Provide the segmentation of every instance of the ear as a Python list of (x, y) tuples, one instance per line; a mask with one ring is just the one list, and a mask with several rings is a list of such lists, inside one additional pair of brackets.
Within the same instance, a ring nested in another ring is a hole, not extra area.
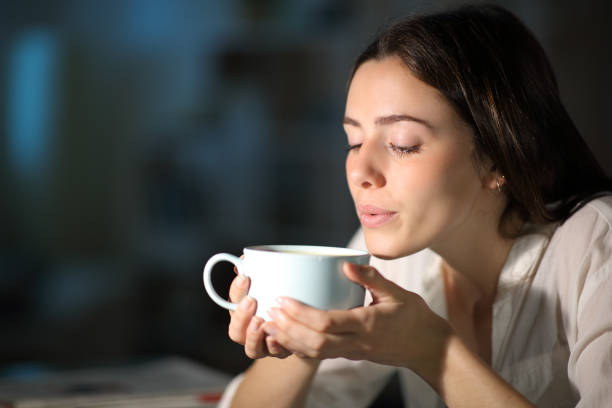
[(484, 175), (482, 179), (483, 183), (483, 188), (485, 188), (492, 191), (501, 192), (506, 182), (506, 178), (501, 172), (497, 170), (496, 166), (492, 165), (489, 169)]

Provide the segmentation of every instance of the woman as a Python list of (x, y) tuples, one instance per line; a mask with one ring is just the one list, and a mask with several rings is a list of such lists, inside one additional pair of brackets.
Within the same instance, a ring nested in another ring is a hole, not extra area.
[(449, 12), (407, 19), (384, 30), (358, 58), (351, 76), (344, 121), (349, 146), (346, 162), (347, 179), (362, 227), (350, 245), (365, 248), (375, 256), (370, 266), (344, 265), (345, 276), (368, 289), (367, 306), (346, 311), (319, 311), (285, 298), (270, 313), (274, 320), (265, 323), (253, 315), (256, 301), (247, 297), (248, 279), (238, 276), (229, 291), (232, 301), (243, 299), (230, 321), (229, 334), (256, 362), (228, 388), (222, 405), (251, 406), (368, 406), (394, 370), (398, 370), (408, 406), (562, 406), (604, 406), (612, 401), (612, 197), (604, 195), (612, 186), (586, 146), (561, 103), (554, 75), (541, 47), (524, 26), (509, 12), (494, 6), (470, 6)]

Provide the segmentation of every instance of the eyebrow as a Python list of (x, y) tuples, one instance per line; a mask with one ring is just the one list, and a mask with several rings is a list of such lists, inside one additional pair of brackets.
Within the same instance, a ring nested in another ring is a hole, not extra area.
[[(382, 116), (375, 119), (375, 125), (388, 125), (399, 122), (406, 121), (415, 122), (423, 125), (430, 129), (433, 129), (433, 125), (429, 121), (409, 115), (405, 114), (391, 114), (393, 115)], [(358, 121), (349, 117), (345, 116), (343, 120), (343, 124), (359, 127), (362, 125)]]

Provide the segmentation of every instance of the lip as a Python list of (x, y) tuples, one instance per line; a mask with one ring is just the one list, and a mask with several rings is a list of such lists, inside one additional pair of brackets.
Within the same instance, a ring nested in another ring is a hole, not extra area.
[(371, 205), (357, 205), (357, 212), (361, 223), (364, 227), (369, 228), (377, 228), (382, 226), (386, 224), (396, 217), (397, 213), (396, 211), (389, 210), (375, 206)]

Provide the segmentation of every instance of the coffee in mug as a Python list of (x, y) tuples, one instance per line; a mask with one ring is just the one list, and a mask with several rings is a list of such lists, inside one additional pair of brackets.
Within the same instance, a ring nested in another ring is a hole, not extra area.
[(364, 305), (364, 288), (346, 278), (342, 270), (343, 263), (368, 264), (370, 256), (367, 252), (346, 248), (319, 246), (293, 245), (261, 245), (244, 248), (244, 259), (225, 253), (216, 254), (207, 261), (203, 273), (204, 286), (208, 294), (215, 303), (229, 310), (235, 310), (238, 305), (221, 298), (213, 287), (211, 276), (214, 265), (219, 262), (226, 261), (235, 265), (239, 273), (249, 277), (251, 282), (248, 295), (258, 301), (256, 315), (266, 320), (270, 320), (267, 312), (270, 308), (278, 306), (276, 299), (280, 296), (292, 298), (312, 307), (325, 310), (338, 309), (346, 309)]

